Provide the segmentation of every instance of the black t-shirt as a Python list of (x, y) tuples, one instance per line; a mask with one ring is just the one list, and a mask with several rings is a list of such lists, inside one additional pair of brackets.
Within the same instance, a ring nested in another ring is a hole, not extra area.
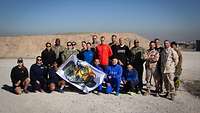
[(157, 61), (157, 66), (160, 67), (161, 65), (161, 52), (165, 49), (162, 47), (158, 47), (160, 48), (156, 48), (156, 49), (159, 53), (160, 56), (158, 62)]
[(114, 57), (118, 58), (125, 66), (127, 64), (130, 54), (130, 52), (128, 46), (125, 45), (123, 46), (118, 45), (116, 48), (116, 55), (115, 53), (116, 56)]

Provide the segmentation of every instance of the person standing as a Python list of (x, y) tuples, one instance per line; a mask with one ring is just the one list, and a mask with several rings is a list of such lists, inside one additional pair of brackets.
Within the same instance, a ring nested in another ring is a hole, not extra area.
[(14, 92), (15, 93), (18, 95), (20, 95), (22, 92), (23, 91), (26, 93), (28, 93), (28, 90), (27, 89), (29, 85), (30, 81), (30, 79), (28, 75), (28, 71), (26, 67), (24, 65), (23, 60), (21, 57), (17, 59), (17, 63), (18, 65), (12, 68), (11, 73), (10, 75), (13, 86)]
[(96, 51), (97, 57), (100, 61), (100, 63), (103, 69), (105, 70), (109, 63), (109, 57), (113, 56), (112, 55), (112, 51), (109, 45), (105, 44), (105, 38), (103, 35), (100, 39), (101, 43), (102, 44), (100, 44), (96, 47)]
[(92, 51), (96, 52), (94, 51), (97, 51), (95, 49), (98, 44), (99, 44), (99, 40), (97, 36), (98, 35), (93, 35), (92, 38), (92, 48), (91, 46)]
[(86, 52), (87, 48), (87, 44), (86, 41), (82, 41), (81, 44), (82, 48), (81, 49), (77, 55), (77, 58), (81, 60), (85, 59), (84, 58), (83, 54), (85, 50)]
[(118, 44), (116, 48), (115, 52), (116, 50), (116, 55), (112, 55), (117, 58), (118, 58), (119, 62), (119, 63), (121, 66), (126, 68), (128, 61), (129, 61), (130, 53), (128, 46), (127, 47), (124, 43), (124, 39), (123, 38), (119, 38), (119, 46)]
[(109, 43), (110, 48), (111, 47), (113, 54), (112, 56), (115, 56), (113, 57), (117, 56), (117, 49), (116, 51), (118, 44), (118, 40), (117, 35), (112, 35), (111, 38), (111, 43)]
[(58, 64), (59, 65), (63, 64), (62, 63), (61, 57), (61, 53), (64, 51), (64, 47), (61, 45), (60, 44), (60, 40), (58, 37), (55, 41), (55, 44), (52, 48), (53, 52), (54, 51), (56, 55), (56, 61)]
[(159, 59), (159, 53), (156, 49), (155, 51), (155, 42), (153, 41), (151, 41), (149, 45), (150, 48), (147, 50), (146, 61), (145, 67), (146, 69), (146, 79), (147, 85), (146, 83), (147, 88), (147, 92), (145, 92), (145, 95), (149, 95), (150, 93), (151, 84), (151, 80), (152, 76), (154, 78), (156, 90), (155, 89), (156, 95), (157, 96), (159, 96), (159, 91), (160, 87), (159, 89), (160, 83), (160, 75), (158, 73), (157, 63)]
[(93, 63), (95, 53), (91, 50), (91, 43), (89, 42), (87, 42), (87, 51), (86, 49), (83, 53), (83, 60), (87, 62), (92, 65)]
[(51, 43), (47, 42), (46, 45), (46, 49), (42, 51), (41, 56), (43, 64), (49, 68), (51, 65), (52, 67), (52, 65), (56, 60), (56, 53), (52, 50)]
[(180, 85), (180, 76), (182, 72), (182, 61), (183, 59), (181, 51), (178, 49), (177, 44), (176, 42), (171, 42), (171, 47), (176, 51), (178, 55), (178, 60), (179, 58), (178, 63), (175, 68), (175, 76), (174, 80), (175, 90), (177, 91)]
[(160, 55), (161, 53), (164, 49), (161, 45), (160, 39), (157, 38), (153, 41), (155, 42), (156, 48), (155, 48), (159, 53), (160, 56), (158, 62), (157, 63), (157, 72), (160, 76), (160, 85), (159, 88), (160, 86), (159, 93), (163, 93), (163, 77), (161, 71), (161, 55)]
[(134, 48), (133, 46), (130, 50), (131, 54), (130, 61), (133, 66), (134, 67), (135, 67), (138, 72), (139, 84), (139, 90), (140, 92), (138, 93), (142, 93), (143, 85), (143, 65), (145, 61), (145, 57), (144, 56), (146, 52), (144, 48), (142, 47), (140, 47), (139, 42), (139, 40), (134, 40)]
[(67, 42), (67, 47), (65, 48), (63, 53), (61, 54), (62, 62), (63, 63), (73, 54), (78, 54), (78, 51), (74, 48), (73, 50), (72, 45), (72, 44), (69, 40), (69, 42)]
[(178, 62), (178, 57), (177, 53), (174, 49), (170, 47), (170, 42), (167, 40), (165, 40), (164, 43), (164, 49), (161, 54), (161, 71), (163, 75), (165, 87), (167, 92), (166, 95), (166, 97), (172, 99), (170, 100), (174, 100), (175, 96), (175, 92), (174, 81), (173, 82), (174, 78), (175, 68), (177, 66)]

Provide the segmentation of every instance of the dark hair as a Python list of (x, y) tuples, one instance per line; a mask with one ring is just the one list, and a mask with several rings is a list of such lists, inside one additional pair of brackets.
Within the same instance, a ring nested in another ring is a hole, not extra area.
[(160, 39), (156, 38), (154, 40), (156, 43), (156, 40), (160, 41)]
[(171, 43), (170, 42), (169, 40), (165, 40), (164, 43), (167, 42)]
[(104, 38), (106, 37), (102, 36), (101, 35), (100, 39), (104, 39), (102, 38), (106, 39)]
[(67, 43), (67, 47), (68, 46), (72, 45), (72, 42), (68, 41)]
[(74, 47), (76, 44), (76, 42), (74, 41), (72, 42), (71, 42)]
[(116, 35), (112, 35), (112, 37), (118, 37)]
[(51, 43), (49, 42), (48, 42), (44, 45), (46, 45), (46, 48), (49, 43), (51, 47)]
[(36, 59), (37, 60), (39, 58), (43, 58), (41, 56), (37, 56)]
[(148, 44), (155, 43), (155, 41), (150, 41), (150, 43)]
[(86, 41), (82, 41), (81, 43), (83, 44), (83, 43), (87, 44)]
[(92, 37), (97, 37), (97, 35), (92, 35)]
[(90, 41), (89, 43), (88, 41), (87, 44), (91, 45)]
[(177, 44), (174, 40), (172, 43), (171, 41), (171, 46), (174, 45), (177, 47)]
[(55, 41), (60, 41), (59, 37), (58, 39), (57, 37)]

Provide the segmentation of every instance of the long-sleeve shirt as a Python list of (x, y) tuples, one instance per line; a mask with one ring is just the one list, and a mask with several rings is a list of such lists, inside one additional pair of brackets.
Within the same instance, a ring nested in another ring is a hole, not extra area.
[(27, 68), (23, 66), (24, 67), (18, 68), (20, 67), (17, 66), (13, 67), (11, 71), (11, 75), (9, 76), (11, 76), (11, 80), (13, 84), (17, 83), (19, 80), (23, 81), (24, 80), (27, 78), (28, 78), (28, 72)]
[(176, 51), (170, 47), (171, 48), (164, 49), (161, 54), (161, 69), (162, 73), (174, 73), (175, 71), (175, 67), (178, 63), (178, 56)]
[(33, 64), (30, 69), (30, 75), (31, 81), (41, 80), (42, 79), (47, 79), (47, 70), (44, 65), (41, 65)]
[(106, 76), (110, 76), (112, 78), (117, 78), (121, 79), (123, 70), (122, 67), (118, 64), (114, 65), (111, 65), (106, 68), (105, 73), (108, 75)]

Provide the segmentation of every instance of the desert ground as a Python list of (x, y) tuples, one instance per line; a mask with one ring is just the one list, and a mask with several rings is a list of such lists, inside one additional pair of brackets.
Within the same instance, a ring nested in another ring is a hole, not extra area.
[[(56, 92), (52, 92), (51, 94), (47, 93), (33, 93), (18, 95), (13, 94), (10, 90), (11, 83), (10, 80), (10, 73), (11, 69), (16, 63), (16, 59), (0, 59), (0, 71), (1, 75), (0, 84), (1, 89), (0, 90), (0, 113), (79, 113), (139, 113), (199, 113), (200, 101), (199, 97), (200, 91), (200, 86), (198, 82), (196, 82), (200, 80), (199, 72), (200, 74), (200, 52), (183, 52), (183, 56), (184, 60), (183, 65), (183, 73), (181, 77), (183, 83), (174, 101), (172, 101), (162, 97), (147, 96), (137, 95), (131, 96), (127, 94), (120, 94), (120, 96), (116, 96), (111, 94), (107, 95), (102, 93), (99, 95), (92, 93), (87, 94), (83, 94), (78, 91), (74, 90), (66, 90), (63, 94)], [(24, 61), (27, 68), (36, 61), (33, 59), (25, 59)]]

